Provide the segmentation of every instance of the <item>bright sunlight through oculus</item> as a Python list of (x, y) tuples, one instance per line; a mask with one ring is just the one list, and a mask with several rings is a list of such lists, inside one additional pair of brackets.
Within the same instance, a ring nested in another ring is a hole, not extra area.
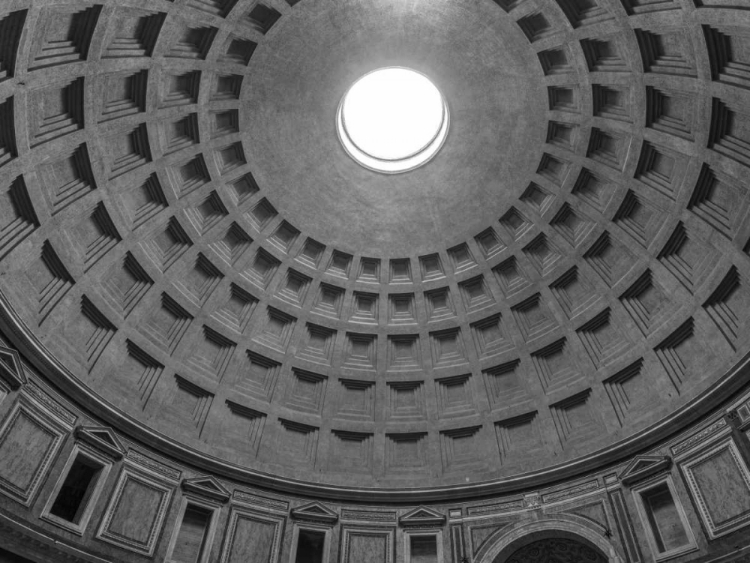
[(429, 161), (440, 149), (447, 135), (449, 119), (447, 106), (440, 92), (430, 80), (420, 73), (406, 68), (392, 67), (374, 71), (359, 79), (345, 95), (339, 107), (337, 117), (337, 129), (343, 146), (354, 159), (367, 168), (386, 173), (397, 173), (411, 170)]

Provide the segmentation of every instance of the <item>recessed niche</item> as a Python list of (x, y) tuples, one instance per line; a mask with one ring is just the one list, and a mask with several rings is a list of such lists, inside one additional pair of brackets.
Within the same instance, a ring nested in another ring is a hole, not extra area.
[(380, 266), (381, 262), (380, 259), (370, 258), (361, 258), (359, 268), (357, 279), (359, 281), (371, 283), (379, 283), (380, 279)]
[(503, 251), (505, 247), (498, 237), (495, 231), (490, 227), (475, 236), (475, 240), (487, 259)]
[(256, 229), (260, 231), (277, 215), (277, 211), (266, 198), (264, 198), (258, 202), (249, 213), (245, 214), (245, 216)]
[(504, 352), (514, 347), (513, 341), (506, 333), (501, 323), (501, 314), (498, 313), (494, 315), (471, 324), (471, 328), (472, 334), (478, 353), (480, 357), (487, 357)]
[(387, 352), (388, 360), (388, 371), (406, 371), (419, 370), (422, 366), (420, 341), (418, 335), (393, 335), (388, 337), (388, 348)]
[(354, 292), (353, 308), (351, 318), (353, 322), (377, 324), (379, 316), (379, 297), (377, 293)]
[(207, 559), (208, 553), (206, 549), (210, 541), (209, 534), (214, 518), (214, 511), (210, 508), (189, 502), (185, 505), (177, 532), (174, 538), (170, 557), (166, 560), (175, 562), (190, 561), (196, 563), (204, 563)]
[(0, 45), (0, 82), (13, 77), (15, 74), (16, 58), (20, 40), (28, 12), (28, 10), (19, 10), (3, 16), (0, 20), (0, 36), (4, 38)]
[(223, 237), (218, 241), (209, 245), (212, 248), (229, 264), (235, 264), (250, 246), (252, 239), (238, 224), (233, 222), (224, 232)]
[(33, 50), (29, 66), (29, 70), (38, 70), (87, 60), (91, 43), (102, 9), (101, 5), (90, 6), (82, 10), (75, 11), (75, 5), (69, 6), (52, 6), (43, 8), (40, 15), (32, 44), (37, 47)]
[(242, 205), (260, 190), (252, 174), (248, 173), (229, 184), (230, 194), (235, 205)]
[(393, 294), (389, 295), (389, 304), (388, 309), (389, 317), (388, 319), (390, 324), (409, 324), (416, 323), (416, 316), (414, 294), (408, 293), (404, 294)]
[(188, 0), (187, 5), (210, 14), (223, 18), (226, 18), (239, 1), (237, 0)]
[(336, 250), (334, 250), (332, 254), (327, 268), (327, 272), (333, 275), (345, 278), (348, 278), (352, 262), (352, 255)]
[(408, 543), (409, 555), (410, 556), (407, 560), (413, 563), (426, 563), (439, 561), (438, 556), (439, 551), (442, 556), (442, 550), (438, 551), (438, 536), (433, 533), (428, 535), (410, 535)]
[(197, 27), (183, 26), (176, 35), (176, 38), (167, 54), (168, 57), (192, 59), (205, 60), (213, 42), (219, 30), (211, 26)]
[(390, 262), (390, 283), (409, 283), (412, 281), (412, 277), (410, 261), (407, 257), (403, 259), (392, 259)]
[(571, 113), (579, 113), (579, 90), (577, 85), (572, 85), (568, 86), (548, 86), (548, 93), (549, 109), (555, 111), (559, 111)]
[(247, 16), (248, 23), (257, 31), (263, 34), (266, 34), (282, 15), (277, 10), (262, 3), (257, 3)]
[(219, 58), (223, 62), (240, 64), (247, 67), (254, 52), (257, 47), (256, 43), (250, 40), (237, 37), (230, 37), (225, 48), (225, 53)]
[(388, 417), (396, 419), (420, 419), (425, 417), (425, 409), (424, 384), (422, 381), (407, 381), (405, 382), (391, 382), (387, 383), (388, 391)]
[(455, 308), (451, 294), (448, 287), (444, 287), (429, 291), (424, 293), (424, 297), (427, 308), (428, 321), (436, 321), (455, 316)]
[(299, 255), (297, 256), (297, 260), (301, 261), (314, 268), (317, 268), (323, 253), (326, 247), (321, 243), (311, 238), (308, 238), (301, 249)]
[(448, 249), (448, 254), (451, 259), (453, 267), (456, 273), (464, 271), (473, 267), (477, 264), (467, 244), (464, 243)]
[(325, 316), (338, 319), (341, 315), (344, 294), (346, 290), (326, 283), (321, 283), (316, 296), (312, 311)]
[(111, 468), (112, 461), (79, 444), (76, 444), (50, 497), (41, 517), (46, 520), (75, 533), (80, 534), (84, 531), (91, 517), (107, 476)]
[(320, 530), (304, 529), (300, 529), (298, 533), (294, 563), (323, 563), (326, 543), (326, 532)]
[(217, 138), (233, 134), (239, 132), (239, 111), (235, 109), (214, 111), (209, 113), (210, 122), (211, 138)]
[(121, 9), (117, 24), (117, 31), (109, 46), (103, 54), (103, 58), (112, 58), (116, 59), (123, 58), (151, 57), (157, 40), (166, 17), (166, 13), (152, 13)]
[(550, 206), (554, 198), (552, 196), (548, 191), (537, 184), (533, 182), (531, 182), (519, 199), (537, 211), (540, 215), (545, 213)]
[[(197, 103), (201, 78), (201, 71), (190, 71), (182, 74), (165, 74), (162, 79), (161, 88), (161, 107), (169, 107)], [(143, 90), (145, 94), (145, 75), (143, 78)]]
[(439, 254), (436, 253), (425, 256), (419, 257), (422, 279), (427, 280), (439, 278), (444, 276), (444, 271)]
[(230, 74), (217, 74), (214, 79), (213, 88), (211, 94), (211, 101), (235, 100), (239, 99), (244, 77), (242, 75)]

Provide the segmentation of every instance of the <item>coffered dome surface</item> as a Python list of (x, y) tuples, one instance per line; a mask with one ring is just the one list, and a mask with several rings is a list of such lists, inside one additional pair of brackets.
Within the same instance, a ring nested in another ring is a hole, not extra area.
[[(750, 12), (726, 9), (716, 0), (470, 0), (175, 0), (5, 0), (0, 7), (0, 287), (3, 327), (12, 331), (16, 344), (60, 389), (120, 430), (207, 471), (245, 481), (348, 498), (353, 489), (398, 500), (399, 495), (476, 495), (545, 483), (618, 461), (696, 419), (738, 388), (749, 345), (748, 322), (750, 131)], [(393, 177), (368, 170), (347, 156), (336, 135), (336, 109), (350, 84), (373, 69), (398, 65), (422, 72), (439, 87), (450, 108), (451, 127), (443, 149), (426, 166)]]

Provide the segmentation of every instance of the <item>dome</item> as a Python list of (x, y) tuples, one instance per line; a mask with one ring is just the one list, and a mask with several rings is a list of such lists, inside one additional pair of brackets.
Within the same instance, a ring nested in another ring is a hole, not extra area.
[[(127, 439), (216, 477), (316, 498), (399, 503), (478, 498), (547, 486), (621, 464), (703, 419), (742, 389), (748, 352), (750, 222), (747, 218), (750, 174), (750, 56), (746, 7), (709, 0), (164, 0), (12, 0), (0, 6), (0, 323), (5, 344), (17, 351), (51, 388)], [(390, 144), (379, 153), (351, 134), (351, 144), (382, 162), (432, 151), (424, 161), (392, 174), (358, 162), (341, 138), (349, 92), (382, 69), (407, 69), (433, 86), (441, 117), (415, 146)]]
[[(223, 11), (216, 2), (134, 7), (45, 6), (15, 62), (14, 76), (3, 85), (5, 206), (1, 288), (15, 321), (79, 393), (89, 394), (101, 408), (166, 442), (243, 469), (337, 486), (410, 487), (501, 482), (528, 471), (544, 471), (612, 449), (627, 451), (673, 417), (682, 415), (742, 357), (743, 274), (747, 265), (742, 226), (746, 207), (741, 90), (712, 79), (710, 25), (688, 35), (673, 24), (644, 28), (604, 10), (569, 13), (553, 4), (524, 14), (495, 3), (385, 1), (392, 18), (379, 17), (384, 2), (314, 2)], [(363, 74), (387, 66), (409, 67), (432, 78), (444, 94), (453, 119), (446, 143), (430, 163), (405, 175), (381, 175), (349, 159), (334, 130), (341, 97)], [(707, 93), (715, 83), (723, 96)]]

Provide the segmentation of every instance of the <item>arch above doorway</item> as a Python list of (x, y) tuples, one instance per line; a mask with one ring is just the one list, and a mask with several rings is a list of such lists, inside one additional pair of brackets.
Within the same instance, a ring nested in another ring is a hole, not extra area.
[(508, 563), (607, 563), (605, 556), (597, 550), (574, 539), (559, 537), (551, 537), (536, 540), (518, 549), (510, 555), (508, 559), (502, 559)]
[(623, 563), (623, 559), (619, 555), (610, 541), (599, 532), (579, 523), (556, 519), (544, 519), (531, 522), (520, 523), (504, 530), (502, 535), (493, 542), (475, 559), (475, 563), (504, 563), (520, 550), (543, 540), (563, 540), (569, 543), (573, 542), (588, 550), (592, 551), (601, 557), (596, 559), (610, 563)]

